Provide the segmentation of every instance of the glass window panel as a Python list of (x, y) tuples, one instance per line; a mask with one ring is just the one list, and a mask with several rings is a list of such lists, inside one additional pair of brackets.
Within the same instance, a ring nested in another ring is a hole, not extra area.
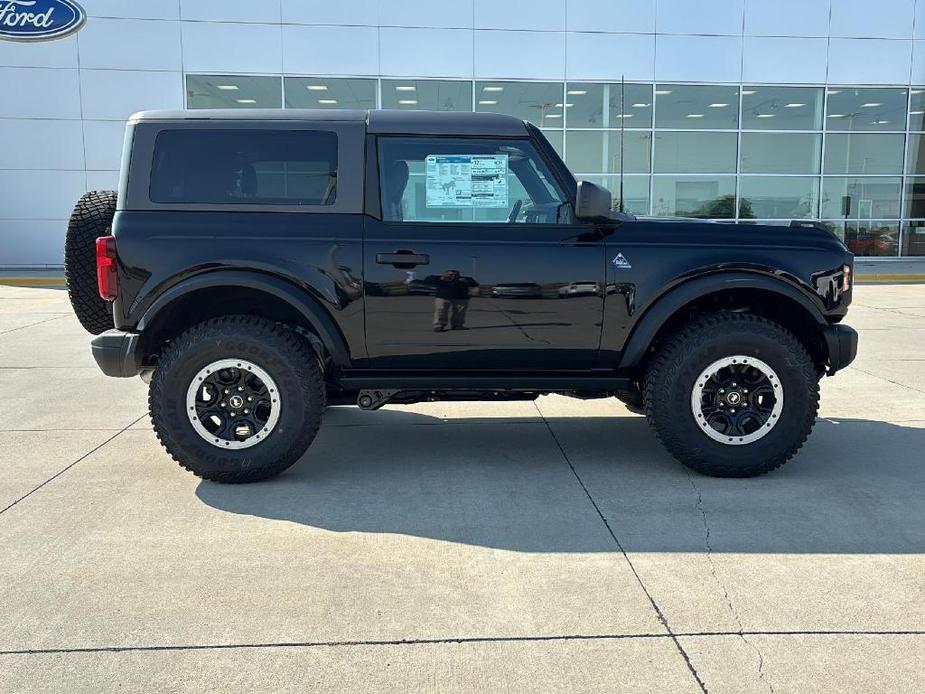
[(744, 132), (741, 141), (741, 173), (813, 174), (819, 172), (821, 153), (821, 135), (806, 133), (766, 133)]
[(232, 75), (186, 75), (187, 105), (190, 109), (227, 108), (282, 108), (281, 77), (263, 77)]
[(211, 131), (197, 130), (166, 130), (157, 135), (150, 184), (150, 198), (153, 202), (168, 203), (330, 205), (335, 202), (338, 159), (337, 136), (331, 132), (303, 130), (232, 130)]
[(559, 155), (560, 157), (564, 157), (564, 150), (563, 146), (564, 136), (563, 131), (559, 130), (552, 130), (544, 129), (542, 132), (547, 139)]
[(737, 137), (736, 133), (690, 132), (656, 132), (655, 137), (654, 169), (655, 173), (736, 173), (736, 157)]
[(910, 90), (909, 125), (909, 129), (915, 131), (921, 131), (925, 130), (925, 88), (914, 88)]
[(903, 249), (902, 254), (905, 256), (925, 256), (925, 220), (913, 220), (903, 223), (902, 245)]
[(738, 88), (733, 86), (721, 86), (662, 84), (656, 86), (655, 95), (655, 122), (657, 128), (710, 129), (736, 129), (738, 122)]
[(904, 207), (905, 209), (904, 216), (908, 218), (925, 218), (925, 178), (918, 177), (912, 178), (906, 178)]
[(337, 79), (302, 77), (285, 77), (285, 108), (355, 109), (376, 109), (376, 79)]
[[(590, 131), (568, 131), (566, 135), (567, 145), (567, 165), (573, 173), (620, 173), (621, 135), (619, 131), (596, 132)], [(624, 173), (646, 173), (650, 171), (651, 132), (639, 131), (624, 131), (623, 139)]]
[(452, 80), (387, 80), (383, 79), (381, 83), (382, 95), (381, 105), (383, 109), (403, 109), (445, 111), (472, 111), (472, 85), (470, 81)]
[(708, 218), (733, 218), (735, 214), (735, 176), (654, 176), (653, 214), (661, 216), (674, 216)]
[(823, 180), (821, 217), (831, 219), (847, 218), (852, 219), (899, 218), (901, 178), (885, 177), (878, 178), (844, 177), (825, 177)]
[(563, 127), (563, 84), (559, 82), (531, 83), (520, 82), (476, 82), (476, 111), (506, 114), (529, 121), (540, 127)]
[(567, 128), (619, 128), (621, 124), (625, 128), (650, 128), (652, 124), (652, 85), (625, 84), (625, 90), (622, 95), (622, 109), (621, 105), (621, 83), (600, 84), (596, 83), (568, 83), (566, 91), (567, 115)]
[[(386, 137), (379, 140), (380, 156), (381, 203), (383, 218), (388, 221), (465, 223), (556, 223), (562, 219), (564, 196), (542, 159), (528, 140), (506, 140), (490, 139)], [(475, 181), (477, 164), (481, 169), (481, 181)]]
[(885, 221), (875, 220), (832, 220), (823, 223), (843, 241), (851, 252), (859, 256), (897, 256), (899, 245), (899, 222), (889, 220)]
[(906, 173), (915, 174), (925, 174), (925, 136), (918, 134), (910, 134), (908, 137), (908, 142), (906, 162)]
[[(638, 215), (649, 215), (650, 176), (631, 175), (623, 177), (623, 195), (624, 211)], [(590, 176), (585, 179), (603, 186), (611, 191), (613, 202), (613, 209), (619, 209), (620, 191), (620, 176)]]
[(739, 182), (740, 218), (768, 218), (787, 219), (812, 218), (817, 217), (819, 189), (819, 179), (814, 177), (762, 176), (742, 176)]
[(827, 135), (824, 170), (825, 173), (869, 174), (902, 174), (903, 143), (904, 134), (850, 134), (832, 133)]
[(858, 88), (841, 87), (827, 89), (827, 105), (826, 128), (832, 131), (896, 131), (905, 129), (907, 94), (906, 89), (890, 88)]
[(742, 129), (787, 130), (818, 130), (822, 128), (823, 92), (821, 88), (761, 86), (747, 86), (742, 88)]

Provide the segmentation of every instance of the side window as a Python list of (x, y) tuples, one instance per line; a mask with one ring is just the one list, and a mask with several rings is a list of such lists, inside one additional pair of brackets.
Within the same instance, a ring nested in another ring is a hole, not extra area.
[(529, 140), (381, 137), (379, 143), (381, 207), (384, 220), (393, 222), (554, 224), (566, 221), (565, 196)]
[(152, 202), (164, 203), (306, 205), (332, 205), (336, 198), (337, 164), (337, 137), (333, 132), (316, 131), (227, 129), (223, 130), (170, 130), (159, 133), (155, 143), (149, 193)]

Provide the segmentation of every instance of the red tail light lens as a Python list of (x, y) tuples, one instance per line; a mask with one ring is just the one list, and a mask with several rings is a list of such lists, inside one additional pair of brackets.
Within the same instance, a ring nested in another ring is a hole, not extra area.
[(116, 299), (118, 294), (117, 275), (117, 262), (116, 241), (114, 236), (101, 236), (96, 239), (96, 254), (98, 289), (100, 297), (108, 302)]

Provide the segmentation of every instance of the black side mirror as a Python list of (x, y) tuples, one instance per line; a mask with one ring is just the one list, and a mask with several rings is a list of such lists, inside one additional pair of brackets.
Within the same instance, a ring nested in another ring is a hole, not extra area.
[(609, 190), (591, 182), (582, 180), (577, 183), (576, 207), (575, 214), (579, 220), (602, 222), (611, 219), (612, 196)]

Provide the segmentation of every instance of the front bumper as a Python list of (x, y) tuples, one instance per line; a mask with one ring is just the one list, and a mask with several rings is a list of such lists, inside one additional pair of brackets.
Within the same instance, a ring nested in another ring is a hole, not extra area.
[(107, 376), (120, 377), (131, 377), (139, 374), (141, 370), (141, 356), (139, 348), (140, 334), (116, 330), (108, 330), (91, 340), (92, 353), (99, 367)]
[(822, 331), (828, 348), (829, 360), (828, 376), (833, 374), (849, 365), (856, 358), (858, 343), (858, 334), (854, 329), (846, 325), (837, 324), (825, 326)]

